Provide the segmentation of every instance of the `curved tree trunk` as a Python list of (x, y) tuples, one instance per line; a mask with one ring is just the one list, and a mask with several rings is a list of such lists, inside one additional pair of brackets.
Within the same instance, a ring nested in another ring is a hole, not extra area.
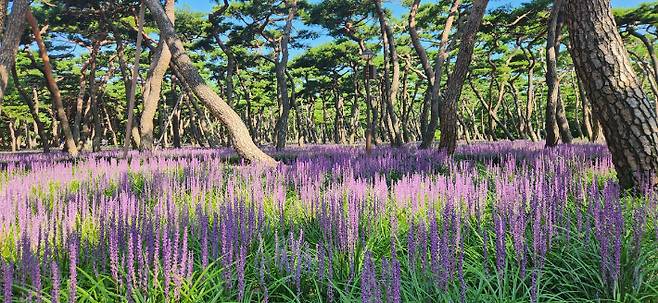
[(388, 59), (393, 68), (389, 79), (389, 74), (387, 68), (385, 68), (384, 87), (385, 94), (382, 94), (382, 98), (385, 102), (387, 116), (386, 114), (385, 120), (387, 125), (392, 146), (401, 146), (403, 142), (401, 133), (399, 120), (395, 111), (395, 106), (400, 84), (400, 69), (398, 56), (395, 41), (395, 37), (393, 31), (387, 21), (382, 6), (381, 0), (375, 0), (376, 12), (379, 20), (382, 37), (382, 41), (384, 41), (384, 57), (388, 55)]
[(269, 166), (278, 165), (275, 160), (261, 151), (253, 142), (250, 136), (247, 128), (240, 118), (238, 114), (219, 97), (205, 82), (185, 51), (181, 40), (177, 38), (173, 25), (166, 15), (158, 0), (145, 0), (146, 3), (160, 29), (160, 34), (167, 44), (172, 54), (173, 62), (179, 69), (186, 82), (190, 85), (194, 93), (227, 128), (236, 151), (243, 157), (249, 161), (262, 163)]
[(61, 123), (61, 127), (65, 137), (65, 143), (67, 151), (70, 155), (74, 157), (78, 155), (78, 150), (74, 139), (72, 133), (62, 100), (60, 92), (53, 74), (52, 68), (45, 44), (41, 36), (41, 33), (36, 20), (29, 9), (27, 10), (26, 15), (27, 20), (30, 25), (39, 49), (40, 56), (44, 64), (44, 74), (48, 88), (52, 96), (52, 100), (57, 113), (57, 115)]
[(29, 10), (30, 2), (29, 0), (16, 0), (13, 1), (11, 14), (7, 17), (7, 25), (6, 30), (3, 34), (3, 38), (0, 47), (0, 107), (4, 98), (5, 92), (10, 75), (9, 69), (15, 62), (16, 55), (22, 34), (23, 34), (26, 14)]
[[(164, 76), (168, 68), (171, 58), (171, 53), (167, 45), (163, 39), (160, 39), (157, 47), (152, 57), (150, 66), (146, 80), (144, 84), (143, 95), (144, 103), (140, 121), (140, 134), (141, 138), (140, 145), (140, 150), (146, 151), (150, 151), (154, 149), (154, 119), (160, 97), (162, 84)], [(173, 24), (175, 20), (174, 0), (167, 0), (165, 3), (165, 13)]]
[(581, 76), (587, 95), (592, 103), (594, 111), (602, 123), (604, 134), (613, 159), (620, 185), (624, 188), (633, 188), (640, 190), (644, 182), (649, 182), (652, 187), (658, 185), (656, 174), (658, 170), (658, 126), (655, 113), (632, 67), (611, 11), (609, 0), (568, 0), (568, 24), (572, 47), (572, 56), (577, 73)]
[(422, 136), (421, 148), (428, 148), (432, 145), (439, 120), (440, 102), (441, 100), (440, 95), (441, 79), (443, 75), (444, 66), (449, 54), (448, 52), (449, 38), (450, 33), (461, 3), (461, 0), (454, 0), (444, 27), (439, 48), (439, 53), (436, 58), (433, 74), (434, 81), (432, 83), (428, 98), (430, 102), (429, 121), (426, 128)]
[(468, 71), (474, 49), (476, 36), (482, 21), (489, 0), (475, 0), (466, 24), (461, 38), (460, 49), (455, 66), (455, 69), (449, 80), (447, 90), (445, 94), (444, 107), (441, 113), (441, 138), (439, 148), (446, 151), (449, 154), (454, 154), (457, 144), (457, 127), (458, 119), (457, 106)]

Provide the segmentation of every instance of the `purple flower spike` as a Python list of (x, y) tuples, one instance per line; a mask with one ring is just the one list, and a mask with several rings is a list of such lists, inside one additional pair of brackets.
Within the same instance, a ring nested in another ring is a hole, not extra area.
[(13, 265), (9, 262), (2, 262), (3, 267), (4, 295), (4, 302), (11, 302), (12, 298), (13, 274)]

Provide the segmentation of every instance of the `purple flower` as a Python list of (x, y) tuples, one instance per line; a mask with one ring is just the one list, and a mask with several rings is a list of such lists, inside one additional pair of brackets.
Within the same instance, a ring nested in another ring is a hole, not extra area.
[(53, 260), (51, 262), (52, 289), (51, 290), (51, 301), (54, 303), (58, 303), (59, 301), (59, 296), (61, 280), (57, 263)]
[(238, 301), (243, 301), (245, 285), (244, 277), (245, 273), (246, 257), (246, 248), (243, 244), (240, 247), (238, 263), (237, 267), (238, 285)]
[(397, 303), (401, 302), (401, 270), (399, 261), (394, 257), (391, 261), (391, 296), (392, 300), (389, 302)]
[(262, 236), (259, 233), (259, 241), (258, 256), (260, 257), (259, 262), (259, 281), (260, 287), (264, 294), (264, 297), (263, 302), (268, 302), (268, 290), (265, 281), (265, 270), (266, 270), (263, 242)]
[(13, 272), (13, 265), (9, 262), (2, 262), (3, 267), (4, 287), (4, 302), (11, 302), (12, 298)]
[(69, 303), (72, 303), (76, 301), (77, 287), (77, 263), (79, 244), (78, 236), (76, 234), (72, 234), (70, 239), (69, 246)]
[(363, 265), (361, 277), (361, 292), (362, 302), (367, 303), (373, 302), (377, 303), (381, 302), (381, 296), (378, 284), (375, 270), (373, 262), (371, 258), (370, 252), (366, 252)]
[(199, 217), (199, 218), (201, 226), (201, 233), (202, 237), (201, 242), (201, 253), (202, 267), (205, 268), (207, 267), (209, 262), (208, 259), (208, 220), (206, 216), (200, 212)]
[(325, 251), (323, 247), (318, 243), (319, 244), (316, 244), (317, 257), (318, 271), (318, 278), (321, 282), (324, 278), (325, 270)]
[(496, 262), (498, 274), (502, 276), (506, 265), (506, 233), (505, 220), (500, 213), (496, 213), (493, 215), (494, 219), (494, 223), (496, 238)]
[(126, 260), (126, 264), (128, 272), (127, 281), (128, 279), (128, 286), (133, 288), (136, 280), (136, 276), (134, 268), (134, 262), (135, 258), (134, 253), (134, 248), (135, 236), (134, 225), (128, 239), (128, 248)]

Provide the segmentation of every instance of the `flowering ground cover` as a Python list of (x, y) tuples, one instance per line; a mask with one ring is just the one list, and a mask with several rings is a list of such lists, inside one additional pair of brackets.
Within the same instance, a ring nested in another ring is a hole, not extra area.
[(181, 149), (158, 152), (148, 156), (133, 154), (131, 161), (117, 159), (118, 152), (91, 154), (72, 162), (62, 154), (0, 154), (0, 240), (2, 285), (4, 302), (450, 302), (658, 302), (658, 198), (651, 191), (631, 197), (619, 189), (606, 147), (598, 145), (573, 145), (544, 150), (542, 145), (528, 142), (475, 144), (461, 147), (454, 159), (430, 150), (380, 148), (366, 156), (360, 148), (316, 146), (289, 150), (276, 156), (285, 163), (274, 169), (239, 163), (230, 150)]

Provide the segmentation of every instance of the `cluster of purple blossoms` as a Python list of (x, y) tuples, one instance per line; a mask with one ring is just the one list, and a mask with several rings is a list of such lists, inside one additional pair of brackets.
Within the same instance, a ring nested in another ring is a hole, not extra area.
[[(622, 277), (623, 237), (631, 233), (637, 255), (651, 223), (656, 233), (651, 243), (658, 243), (658, 197), (648, 191), (641, 207), (625, 205), (616, 180), (608, 177), (612, 169), (611, 159), (604, 147), (596, 145), (572, 145), (544, 151), (540, 145), (526, 142), (483, 144), (460, 147), (457, 160), (429, 150), (379, 148), (370, 156), (358, 148), (317, 146), (289, 150), (293, 162), (273, 169), (252, 165), (231, 165), (225, 160), (233, 155), (227, 150), (186, 149), (157, 152), (147, 157), (117, 160), (115, 152), (101, 152), (71, 163), (60, 155), (0, 155), (0, 161), (6, 162), (6, 176), (0, 183), (0, 244), (4, 301), (50, 297), (54, 303), (66, 298), (73, 303), (86, 277), (77, 274), (80, 269), (88, 269), (111, 278), (114, 289), (126, 296), (161, 289), (163, 300), (184, 301), (184, 290), (205, 273), (218, 269), (224, 291), (240, 301), (250, 297), (249, 275), (255, 274), (259, 292), (265, 302), (274, 296), (268, 282), (285, 280), (301, 301), (319, 288), (326, 301), (333, 301), (337, 285), (358, 284), (363, 302), (404, 302), (403, 280), (413, 273), (440, 293), (459, 288), (458, 301), (468, 301), (465, 262), (481, 262), (484, 270), (503, 277), (510, 268), (517, 268), (536, 299), (541, 271), (551, 250), (572, 239), (597, 246), (600, 274), (611, 289)], [(391, 239), (390, 249), (372, 249), (373, 239)], [(464, 258), (467, 249), (478, 257)], [(68, 285), (68, 291), (60, 291), (61, 285)]]

